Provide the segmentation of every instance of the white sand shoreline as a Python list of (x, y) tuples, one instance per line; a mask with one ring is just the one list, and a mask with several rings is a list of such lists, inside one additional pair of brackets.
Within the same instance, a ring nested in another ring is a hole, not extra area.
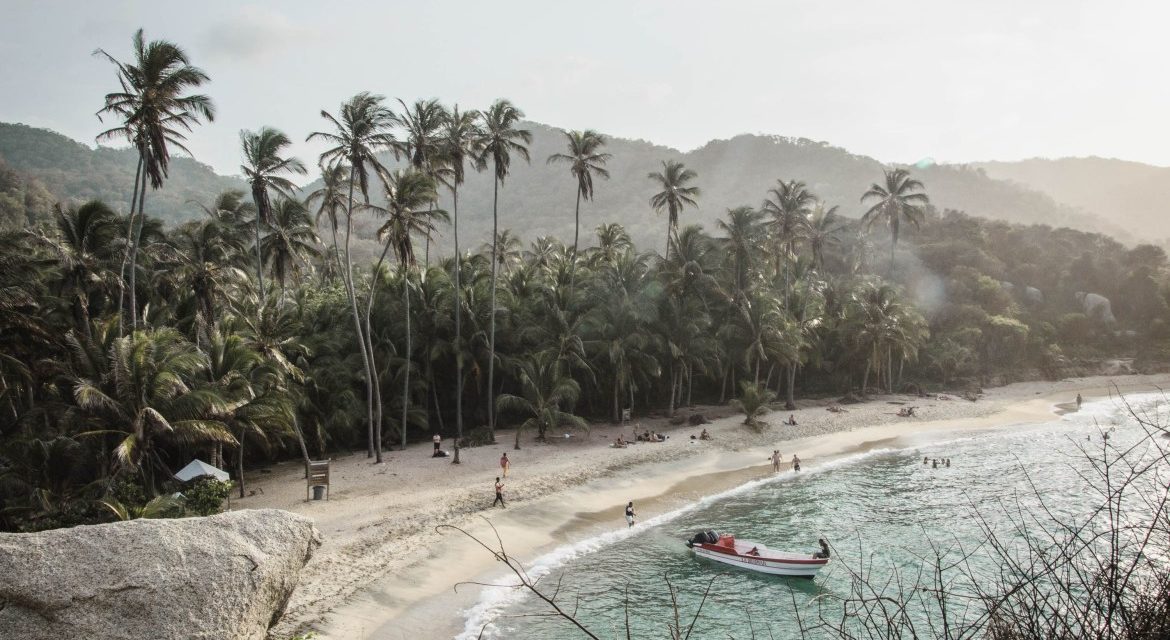
[[(1124, 393), (1155, 391), (1170, 383), (1170, 375), (1100, 377), (1016, 384), (989, 390), (982, 401), (922, 399), (911, 396), (880, 397), (837, 414), (825, 411), (826, 402), (801, 402), (795, 414), (800, 427), (777, 425), (788, 412), (770, 414), (771, 426), (758, 435), (739, 424), (743, 418), (725, 407), (704, 409), (727, 416), (707, 425), (715, 441), (691, 445), (688, 437), (700, 427), (668, 427), (664, 420), (642, 421), (642, 425), (672, 435), (666, 444), (640, 444), (621, 451), (607, 446), (621, 429), (598, 424), (590, 436), (512, 451), (510, 443), (463, 451), (464, 465), (429, 458), (429, 443), (386, 455), (387, 464), (374, 466), (359, 456), (334, 461), (334, 498), (327, 503), (305, 502), (299, 464), (288, 463), (250, 480), (265, 492), (233, 503), (234, 508), (278, 507), (314, 517), (326, 542), (306, 568), (275, 636), (283, 637), (298, 629), (315, 629), (322, 638), (449, 638), (463, 628), (461, 612), (476, 601), (478, 589), (451, 590), (457, 582), (488, 578), (497, 568), (487, 553), (459, 534), (436, 534), (434, 525), (455, 523), (480, 535), (491, 532), (477, 514), (489, 516), (506, 542), (510, 554), (527, 561), (554, 548), (623, 525), (621, 506), (633, 499), (643, 520), (772, 472), (764, 459), (777, 446), (788, 459), (795, 451), (809, 468), (828, 458), (875, 445), (902, 447), (947, 436), (958, 430), (982, 430), (1052, 419), (1057, 403), (1068, 403), (1078, 391), (1088, 397), (1108, 395), (1114, 383)], [(511, 508), (488, 510), (500, 453), (506, 450), (514, 462), (507, 490)], [(917, 418), (897, 418), (893, 400), (919, 406)]]

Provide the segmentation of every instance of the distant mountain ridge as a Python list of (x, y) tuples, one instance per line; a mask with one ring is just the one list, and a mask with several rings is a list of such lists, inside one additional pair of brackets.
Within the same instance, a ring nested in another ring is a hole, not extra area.
[[(871, 183), (881, 180), (883, 163), (829, 144), (806, 139), (746, 134), (711, 142), (688, 153), (640, 140), (609, 138), (606, 149), (613, 156), (607, 166), (613, 178), (595, 182), (595, 201), (582, 203), (582, 242), (592, 244), (596, 226), (613, 220), (624, 224), (640, 247), (663, 249), (666, 223), (647, 204), (655, 189), (646, 174), (660, 170), (662, 160), (680, 160), (699, 174), (695, 182), (702, 190), (698, 208), (682, 212), (682, 224), (701, 224), (710, 231), (729, 208), (743, 205), (758, 206), (777, 179), (800, 179), (830, 205), (839, 205), (842, 214), (857, 218), (864, 210), (858, 199)], [(1033, 176), (1030, 183), (1017, 163), (985, 163), (977, 165), (938, 165), (912, 168), (938, 209), (956, 209), (977, 216), (1017, 223), (1063, 226), (1109, 234), (1124, 241), (1136, 240), (1127, 230), (1129, 219), (1091, 214), (1091, 190), (1081, 194), (1067, 192), (1068, 201), (1045, 188), (1046, 182)], [(91, 148), (53, 132), (17, 124), (0, 124), (0, 158), (12, 169), (44, 185), (54, 197), (65, 200), (102, 199), (119, 209), (129, 210), (128, 195), (134, 179), (135, 155), (130, 149)], [(533, 133), (530, 165), (514, 158), (512, 171), (500, 189), (500, 225), (528, 241), (545, 234), (572, 242), (575, 184), (565, 165), (547, 165), (548, 155), (565, 151), (562, 130), (529, 121), (521, 125)], [(209, 167), (189, 158), (175, 157), (166, 187), (147, 193), (147, 211), (171, 224), (199, 216), (198, 203), (208, 203), (224, 189), (246, 189), (240, 178), (219, 176)], [(490, 172), (468, 172), (467, 182), (460, 190), (461, 244), (472, 247), (490, 238), (492, 185)], [(358, 220), (361, 254), (371, 251), (375, 220)], [(442, 228), (437, 251), (450, 254), (450, 228)], [(1151, 167), (1137, 178), (1158, 180), (1160, 168)], [(449, 194), (444, 190), (441, 206), (450, 209)]]

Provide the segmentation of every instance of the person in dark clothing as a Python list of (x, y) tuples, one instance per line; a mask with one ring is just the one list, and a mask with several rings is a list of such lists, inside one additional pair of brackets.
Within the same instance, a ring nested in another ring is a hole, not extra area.
[(824, 558), (826, 559), (830, 557), (830, 551), (826, 541), (821, 537), (818, 542), (822, 550), (813, 553), (813, 558)]
[(625, 509), (625, 517), (629, 527), (634, 526), (636, 514), (634, 509), (633, 502), (629, 501)]
[(498, 476), (495, 483), (495, 499), (492, 505), (494, 507), (497, 503), (506, 509), (506, 506), (503, 495), (504, 484), (503, 484)]

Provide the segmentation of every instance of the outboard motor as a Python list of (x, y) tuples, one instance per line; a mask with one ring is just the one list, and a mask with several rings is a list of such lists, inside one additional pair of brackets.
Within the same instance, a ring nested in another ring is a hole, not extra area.
[(694, 545), (709, 544), (715, 544), (719, 538), (718, 534), (712, 530), (702, 531), (697, 533), (689, 540), (686, 543), (688, 547), (693, 547)]

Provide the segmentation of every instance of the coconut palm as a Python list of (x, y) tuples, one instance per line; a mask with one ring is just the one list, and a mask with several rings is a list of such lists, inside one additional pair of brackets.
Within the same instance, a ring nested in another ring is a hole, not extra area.
[(615, 262), (618, 256), (633, 248), (633, 243), (626, 229), (619, 223), (604, 223), (595, 229), (598, 240), (598, 244), (596, 256), (603, 264), (611, 264)]
[(595, 175), (608, 179), (610, 174), (603, 166), (613, 155), (599, 151), (605, 144), (605, 137), (593, 130), (582, 131), (565, 131), (567, 146), (567, 153), (550, 154), (547, 163), (562, 162), (570, 164), (570, 172), (577, 182), (575, 214), (574, 240), (572, 258), (575, 264), (579, 246), (580, 208), (582, 198), (588, 201), (593, 199), (593, 179)]
[[(194, 388), (193, 382), (207, 367), (206, 357), (174, 330), (167, 328), (116, 339), (109, 351), (104, 368), (87, 377), (76, 377), (73, 381), (73, 398), (77, 405), (99, 429), (86, 433), (93, 435), (115, 433), (121, 439), (114, 452), (116, 464), (141, 474), (149, 494), (154, 495), (156, 470), (162, 467), (158, 448), (162, 441), (191, 446), (204, 446), (218, 442), (232, 444), (236, 441), (223, 422), (211, 416), (225, 406), (225, 399), (213, 390)], [(65, 337), (76, 354), (87, 351), (73, 333)]]
[(336, 273), (340, 274), (344, 271), (338, 247), (338, 238), (337, 234), (340, 215), (347, 210), (346, 190), (349, 178), (349, 170), (346, 164), (337, 164), (333, 165), (320, 165), (321, 180), (322, 186), (309, 194), (304, 203), (309, 208), (317, 206), (314, 223), (319, 228), (324, 217), (328, 220), (331, 237), (331, 245), (329, 251), (329, 257), (336, 267)]
[(189, 56), (177, 45), (166, 40), (145, 41), (144, 31), (140, 28), (133, 37), (134, 61), (126, 64), (100, 48), (96, 51), (116, 66), (120, 91), (106, 94), (103, 107), (97, 114), (100, 120), (103, 114), (121, 119), (121, 125), (98, 134), (97, 142), (119, 139), (129, 142), (139, 155), (127, 229), (127, 240), (121, 278), (125, 282), (129, 270), (129, 301), (132, 328), (137, 328), (136, 263), (144, 216), (143, 206), (148, 178), (153, 189), (160, 189), (169, 173), (170, 151), (172, 147), (189, 153), (184, 145), (186, 133), (202, 120), (214, 121), (215, 106), (208, 96), (200, 94), (183, 95), (210, 80), (206, 73), (190, 64)]
[(578, 383), (564, 373), (555, 354), (548, 352), (538, 352), (518, 362), (515, 373), (521, 387), (522, 395), (501, 394), (497, 400), (499, 410), (520, 413), (525, 420), (516, 426), (514, 449), (519, 451), (521, 435), (525, 429), (536, 429), (538, 441), (545, 441), (548, 430), (566, 427), (588, 430), (588, 422), (571, 412), (581, 392)]
[(277, 201), (272, 210), (269, 225), (271, 231), (262, 241), (261, 255), (263, 263), (272, 274), (280, 288), (280, 303), (282, 307), (289, 276), (300, 278), (303, 267), (309, 264), (309, 260), (318, 254), (320, 241), (313, 221), (306, 206), (299, 201), (288, 198), (282, 198)]
[[(441, 150), (442, 144), (441, 133), (447, 116), (446, 111), (437, 99), (419, 100), (409, 107), (399, 98), (398, 103), (402, 106), (402, 113), (396, 115), (396, 120), (405, 130), (405, 138), (398, 143), (399, 150), (413, 168), (435, 179), (440, 171), (444, 171)], [(428, 233), (425, 239), (424, 265), (429, 265), (431, 237)]]
[[(335, 167), (345, 164), (349, 167), (346, 204), (346, 228), (344, 249), (345, 263), (342, 273), (358, 340), (366, 370), (368, 438), (368, 457), (376, 457), (377, 464), (382, 462), (380, 409), (375, 417), (376, 373), (373, 358), (372, 340), (359, 312), (353, 280), (350, 248), (354, 207), (354, 187), (358, 187), (365, 202), (369, 202), (370, 172), (383, 177), (387, 172), (377, 157), (378, 151), (395, 148), (396, 140), (391, 131), (395, 121), (393, 113), (383, 105), (383, 97), (364, 92), (354, 96), (341, 105), (340, 116), (336, 117), (323, 110), (320, 115), (334, 126), (333, 132), (313, 132), (306, 140), (320, 140), (333, 145), (320, 155), (320, 164)], [(380, 393), (376, 401), (380, 404)]]
[(762, 245), (764, 234), (762, 223), (764, 214), (747, 205), (727, 210), (726, 219), (717, 220), (716, 227), (726, 235), (732, 259), (733, 287), (733, 294), (737, 299), (747, 287), (749, 274)]
[(247, 277), (234, 265), (236, 256), (244, 250), (244, 246), (230, 225), (215, 217), (207, 220), (186, 223), (171, 234), (170, 242), (176, 249), (177, 263), (171, 275), (182, 290), (189, 291), (194, 297), (196, 305), (194, 328), (197, 343), (204, 344), (210, 333), (216, 330), (218, 318), (216, 312), (220, 295), (231, 280), (242, 281)]
[(256, 257), (256, 269), (260, 301), (266, 300), (263, 273), (264, 260), (262, 252), (261, 226), (273, 224), (273, 210), (270, 191), (290, 201), (297, 187), (285, 174), (303, 175), (307, 173), (305, 166), (299, 159), (281, 156), (286, 148), (291, 145), (291, 140), (283, 133), (271, 127), (263, 127), (258, 132), (240, 131), (240, 137), (244, 160), (241, 168), (250, 185), (253, 199), (256, 207), (255, 235)]
[(464, 181), (467, 161), (477, 161), (483, 136), (478, 124), (480, 116), (476, 111), (462, 112), (456, 104), (446, 116), (440, 134), (439, 151), (445, 172), (444, 179), (452, 194), (452, 211), (454, 250), (453, 277), (453, 312), (455, 316), (455, 345), (454, 350), (456, 361), (456, 441), (452, 463), (460, 464), (460, 442), (463, 436), (463, 422), (462, 407), (463, 385), (462, 296), (461, 272), (462, 256), (459, 246), (458, 223), (458, 188)]
[[(412, 238), (417, 234), (429, 238), (436, 228), (435, 222), (448, 220), (446, 211), (433, 208), (437, 196), (437, 186), (433, 178), (418, 170), (395, 170), (387, 179), (385, 196), (387, 203), (383, 211), (389, 217), (378, 231), (378, 236), (388, 249), (393, 247), (404, 279), (403, 290), (406, 345), (404, 356), (407, 363), (407, 370), (403, 378), (402, 423), (401, 437), (404, 450), (406, 445), (406, 429), (408, 422), (410, 385), (409, 364), (412, 352), (411, 311), (411, 298), (412, 276), (417, 267)], [(371, 291), (367, 306), (368, 314), (372, 305), (374, 286)]]
[(759, 430), (764, 424), (758, 419), (769, 411), (768, 404), (775, 400), (775, 393), (770, 390), (759, 385), (745, 380), (741, 382), (741, 395), (732, 401), (733, 405), (745, 414), (744, 424)]
[(650, 205), (659, 213), (665, 211), (668, 215), (668, 225), (667, 242), (664, 257), (669, 257), (671, 241), (677, 231), (679, 215), (685, 206), (697, 206), (696, 198), (700, 195), (700, 188), (686, 185), (697, 177), (697, 173), (685, 167), (680, 161), (662, 161), (663, 171), (648, 174), (648, 178), (657, 183), (657, 187), (663, 189), (650, 198)]
[(498, 188), (506, 179), (510, 171), (512, 155), (515, 154), (528, 162), (530, 158), (528, 148), (532, 138), (530, 131), (516, 127), (525, 114), (505, 99), (499, 99), (481, 114), (483, 134), (481, 140), (479, 165), (484, 167), (491, 161), (493, 176), (492, 276), (491, 281), (491, 311), (489, 323), (488, 402), (488, 426), (493, 435), (496, 423), (494, 404), (495, 396), (494, 377), (496, 353), (496, 295), (498, 250), (497, 241), (499, 232), (498, 219)]
[(778, 179), (776, 187), (768, 191), (769, 195), (760, 209), (766, 214), (772, 216), (771, 226), (775, 247), (776, 266), (775, 275), (779, 276), (781, 264), (783, 261), (785, 282), (784, 292), (786, 297), (790, 290), (790, 276), (789, 261), (794, 257), (796, 242), (805, 236), (808, 226), (809, 207), (816, 199), (803, 182), (793, 180), (786, 182)]
[(884, 222), (890, 230), (891, 236), (890, 265), (890, 273), (893, 273), (895, 252), (898, 241), (902, 222), (908, 222), (918, 228), (925, 215), (925, 208), (930, 202), (924, 191), (924, 186), (919, 180), (911, 178), (907, 169), (897, 168), (884, 171), (884, 184), (873, 183), (861, 198), (861, 202), (875, 201), (862, 217), (862, 221), (869, 229), (878, 221)]
[(813, 208), (806, 231), (806, 239), (816, 267), (819, 271), (824, 271), (824, 253), (827, 248), (839, 245), (841, 241), (838, 234), (844, 228), (837, 213), (838, 206), (826, 207), (824, 202), (818, 202)]
[(57, 234), (51, 235), (32, 230), (31, 235), (50, 249), (60, 271), (57, 295), (68, 301), (73, 313), (74, 326), (80, 331), (90, 332), (91, 292), (110, 294), (116, 287), (117, 280), (111, 270), (123, 221), (116, 213), (101, 202), (94, 200), (78, 206), (63, 208), (58, 204), (54, 210)]

